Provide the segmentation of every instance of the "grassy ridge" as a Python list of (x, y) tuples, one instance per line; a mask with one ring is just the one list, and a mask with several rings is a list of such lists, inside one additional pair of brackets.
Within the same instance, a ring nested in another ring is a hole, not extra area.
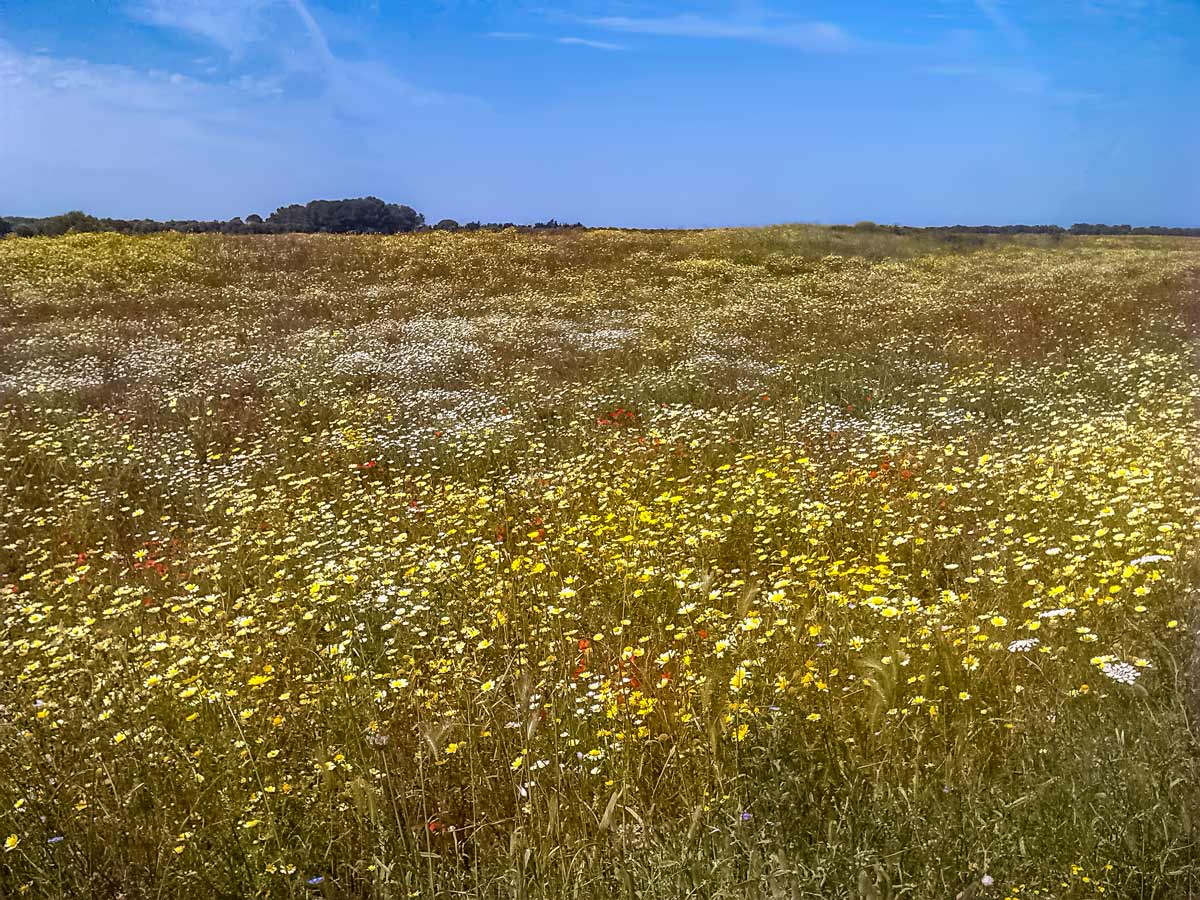
[(957, 239), (789, 226), (716, 232), (263, 237), (86, 235), (0, 242), (0, 747), (10, 765), (0, 773), (0, 895), (695, 897), (1181, 897), (1198, 888), (1196, 730), (1188, 681), (1197, 514), (1194, 323), (1200, 255), (1185, 239)]

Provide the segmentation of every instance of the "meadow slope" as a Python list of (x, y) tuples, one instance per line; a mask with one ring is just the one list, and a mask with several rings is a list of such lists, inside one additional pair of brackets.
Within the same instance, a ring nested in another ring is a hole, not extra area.
[(1178, 898), (1200, 892), (1200, 729), (1190, 681), (1198, 516), (1195, 324), (1200, 303), (1200, 242), (1151, 238), (953, 239), (798, 227), (710, 232), (257, 237), (88, 235), (0, 241), (0, 749), (0, 895), (36, 897), (1005, 898)]

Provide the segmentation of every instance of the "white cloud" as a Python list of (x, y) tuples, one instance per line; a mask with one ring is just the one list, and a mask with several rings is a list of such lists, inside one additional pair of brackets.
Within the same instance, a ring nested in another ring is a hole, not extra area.
[(618, 51), (626, 49), (623, 45), (607, 42), (587, 39), (571, 36), (557, 38), (557, 43), (565, 45), (574, 45), (603, 50), (612, 51)]
[(1013, 47), (1023, 50), (1027, 48), (1028, 41), (1023, 31), (1015, 25), (998, 0), (974, 0), (976, 7), (1010, 43)]
[(1136, 20), (1152, 16), (1165, 16), (1176, 10), (1177, 4), (1168, 0), (1082, 0), (1080, 9), (1086, 14), (1105, 17), (1115, 17)]
[(241, 62), (251, 57), (258, 65), (265, 63), (297, 70), (327, 69), (336, 66), (337, 62), (322, 28), (303, 0), (139, 0), (127, 10), (132, 17), (146, 24), (183, 33), (221, 47), (233, 62)]
[[(239, 73), (231, 80), (242, 92), (262, 98), (286, 94), (289, 77), (298, 74), (319, 79), (321, 93), (334, 107), (333, 112), (353, 118), (369, 117), (368, 102), (373, 99), (385, 108), (395, 102), (423, 105), (470, 99), (432, 90), (423, 89), (396, 75), (388, 66), (373, 61), (344, 61), (333, 52), (324, 31), (304, 0), (141, 0), (130, 12), (148, 24), (192, 34), (215, 43), (229, 51), (235, 62), (242, 51), (254, 45), (254, 71)], [(307, 52), (296, 53), (297, 45), (307, 45)], [(221, 70), (209, 66), (208, 75)]]
[(248, 46), (262, 38), (266, 27), (265, 14), (268, 7), (276, 4), (279, 0), (140, 0), (126, 8), (132, 17), (146, 24), (185, 31), (220, 46), (231, 54), (240, 55)]
[(723, 19), (687, 14), (666, 17), (636, 17), (612, 16), (586, 19), (586, 23), (595, 27), (614, 31), (662, 36), (710, 39), (743, 40), (823, 52), (840, 52), (854, 49), (857, 43), (846, 31), (836, 24), (818, 21), (758, 21)]
[(336, 65), (336, 60), (331, 50), (324, 32), (311, 13), (303, 0), (289, 0), (290, 6), (303, 25), (318, 56), (326, 66)]
[(65, 99), (88, 104), (96, 109), (114, 112), (160, 112), (185, 108), (210, 91), (207, 84), (179, 73), (172, 73), (154, 69), (138, 70), (124, 65), (98, 64), (78, 59), (53, 57), (42, 54), (23, 54), (0, 41), (0, 84), (5, 87), (6, 99), (13, 104), (9, 111), (18, 109), (22, 101), (56, 102)]
[(920, 70), (927, 74), (958, 79), (970, 79), (984, 82), (1013, 93), (1040, 96), (1052, 101), (1069, 104), (1092, 103), (1104, 101), (1104, 95), (1091, 91), (1073, 90), (1057, 86), (1052, 78), (1033, 66), (1017, 64), (1011, 65), (946, 64), (927, 66)]
[(997, 86), (1017, 93), (1040, 94), (1048, 92), (1051, 86), (1050, 79), (1039, 71), (1031, 67), (994, 65), (936, 65), (925, 67), (922, 71), (928, 74), (961, 79), (972, 79), (989, 82)]
[(429, 121), (449, 118), (465, 123), (481, 108), (477, 102), (415, 87), (378, 62), (339, 62), (317, 82), (297, 91), (286, 74), (239, 74), (216, 80), (198, 79), (183, 73), (25, 53), (0, 40), (0, 135), (0, 170), (23, 172), (23, 179), (3, 190), (4, 213), (45, 214), (80, 207), (101, 215), (179, 217), (245, 214), (254, 210), (238, 208), (251, 196), (293, 200), (298, 186), (319, 194), (322, 184), (361, 185), (368, 192), (398, 185), (396, 170), (410, 147), (412, 132), (431, 128)]

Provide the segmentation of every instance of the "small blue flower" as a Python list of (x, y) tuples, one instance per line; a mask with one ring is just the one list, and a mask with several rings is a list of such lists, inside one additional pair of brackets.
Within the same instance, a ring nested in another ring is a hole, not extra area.
[(63, 841), (64, 837), (60, 835), (52, 837), (47, 840), (47, 844), (56, 844)]
[(752, 820), (752, 815), (749, 811), (745, 811), (741, 813), (741, 820), (745, 822)]
[(313, 886), (320, 885), (324, 880), (324, 876), (318, 875), (307, 879), (307, 885)]

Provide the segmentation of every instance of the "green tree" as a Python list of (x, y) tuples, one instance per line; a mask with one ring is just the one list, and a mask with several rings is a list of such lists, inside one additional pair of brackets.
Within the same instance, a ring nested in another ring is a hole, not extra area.
[(42, 221), (39, 231), (46, 236), (57, 236), (72, 232), (93, 232), (105, 230), (103, 224), (100, 219), (77, 210), (73, 210), (58, 216), (50, 217)]

